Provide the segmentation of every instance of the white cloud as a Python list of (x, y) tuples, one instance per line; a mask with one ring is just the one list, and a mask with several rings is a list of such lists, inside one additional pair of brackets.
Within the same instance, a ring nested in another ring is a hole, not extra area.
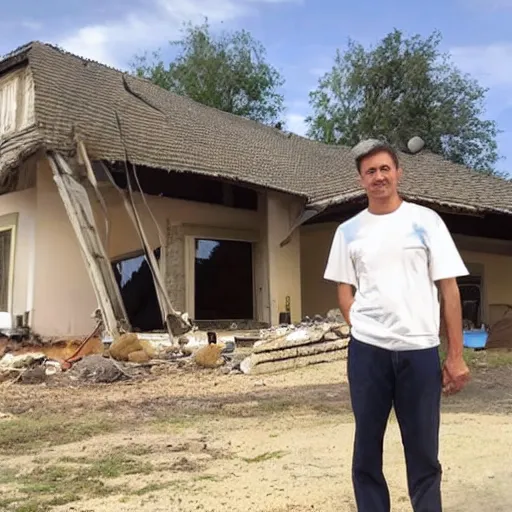
[[(483, 85), (487, 87), (507, 87), (512, 85), (512, 42), (506, 42), (504, 43), (497, 43), (485, 46), (475, 46), (457, 47), (452, 49), (451, 53), (457, 66), (464, 72), (469, 73)], [(512, 6), (512, 0), (509, 2)]]
[(21, 27), (29, 30), (36, 31), (41, 30), (43, 26), (44, 25), (40, 22), (28, 19), (20, 22)]
[(70, 52), (120, 68), (136, 52), (147, 49), (152, 50), (156, 46), (178, 37), (183, 22), (201, 23), (206, 16), (212, 25), (224, 22), (230, 22), (240, 18), (257, 14), (257, 8), (264, 4), (300, 2), (302, 0), (153, 0), (152, 8), (137, 12), (130, 12), (122, 19), (82, 27), (77, 30), (62, 37), (57, 43)]
[(286, 130), (294, 133), (301, 136), (305, 136), (307, 129), (306, 120), (306, 116), (296, 113), (290, 113), (286, 115), (286, 127), (285, 125)]

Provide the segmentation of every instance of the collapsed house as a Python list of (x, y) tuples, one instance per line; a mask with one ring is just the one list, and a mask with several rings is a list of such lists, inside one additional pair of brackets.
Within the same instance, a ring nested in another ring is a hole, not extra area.
[[(162, 89), (146, 81), (38, 42), (21, 47), (0, 61), (0, 309), (2, 321), (50, 337), (81, 336), (91, 332), (100, 317), (109, 336), (129, 331), (157, 331), (184, 332), (189, 326), (187, 314), (199, 325), (225, 327), (235, 322), (240, 326), (260, 326), (294, 322), (336, 306), (334, 285), (323, 280), (323, 270), (336, 225), (366, 207), (349, 148), (325, 145), (210, 108)], [(472, 274), (460, 280), (465, 319), (476, 326), (498, 320), (502, 306), (512, 302), (512, 184), (495, 177), (483, 175), (447, 161), (425, 150), (417, 155), (401, 154), (404, 170), (403, 197), (436, 209), (446, 222)]]

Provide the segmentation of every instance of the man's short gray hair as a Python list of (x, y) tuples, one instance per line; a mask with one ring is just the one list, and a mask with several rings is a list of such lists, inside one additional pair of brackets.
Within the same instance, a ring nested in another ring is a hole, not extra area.
[(366, 157), (373, 155), (379, 152), (383, 151), (389, 154), (398, 168), (399, 166), (399, 161), (397, 153), (393, 147), (388, 143), (382, 140), (376, 139), (366, 139), (361, 141), (355, 146), (353, 147), (351, 151), (355, 159), (358, 171), (360, 172), (361, 161)]

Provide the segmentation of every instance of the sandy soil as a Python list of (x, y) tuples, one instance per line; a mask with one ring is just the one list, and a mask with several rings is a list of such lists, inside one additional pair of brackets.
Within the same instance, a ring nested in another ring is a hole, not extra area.
[[(161, 367), (150, 380), (81, 387), (11, 386), (1, 391), (0, 412), (17, 418), (64, 414), (68, 421), (84, 421), (96, 414), (122, 424), (112, 433), (98, 433), (70, 444), (42, 446), (36, 452), (3, 456), (2, 468), (26, 474), (37, 468), (72, 461), (79, 454), (83, 461), (114, 453), (128, 453), (139, 465), (152, 464), (151, 470), (132, 471), (105, 479), (107, 485), (117, 490), (89, 498), (86, 484), (80, 500), (44, 509), (63, 512), (164, 511), (302, 512), (316, 510), (323, 512), (354, 512), (350, 472), (353, 427), (347, 391), (344, 361), (271, 376), (222, 375), (217, 371), (190, 371)], [(512, 371), (509, 367), (493, 368), (475, 369), (472, 383), (461, 395), (444, 400), (441, 442), (441, 454), (444, 471), (444, 500), (446, 512), (509, 512), (512, 508), (512, 420)], [(385, 468), (393, 501), (392, 512), (412, 511), (407, 496), (402, 448), (396, 421), (391, 417), (385, 445)], [(0, 486), (3, 495), (20, 493), (19, 478)]]

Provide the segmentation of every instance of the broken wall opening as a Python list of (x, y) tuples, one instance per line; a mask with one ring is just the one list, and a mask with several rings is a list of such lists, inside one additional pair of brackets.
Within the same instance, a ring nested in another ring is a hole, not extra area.
[[(118, 258), (111, 262), (114, 273), (132, 330), (138, 332), (163, 330), (164, 327), (156, 290), (147, 258), (142, 250), (136, 253)], [(156, 261), (160, 263), (161, 247), (153, 251)]]

